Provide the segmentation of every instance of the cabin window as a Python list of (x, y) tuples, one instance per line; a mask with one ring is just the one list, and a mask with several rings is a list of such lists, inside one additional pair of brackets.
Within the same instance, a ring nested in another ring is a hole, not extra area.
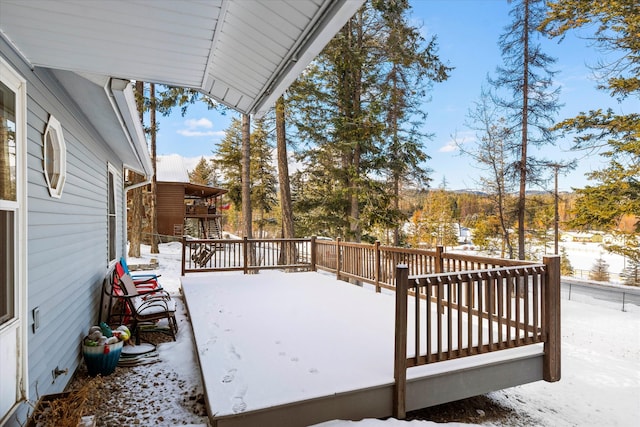
[(117, 224), (115, 190), (115, 169), (109, 164), (108, 171), (108, 260), (110, 263), (116, 261), (116, 237), (117, 235), (116, 230)]
[(61, 124), (55, 117), (50, 116), (43, 138), (44, 164), (44, 169), (45, 177), (51, 197), (61, 198), (66, 176), (66, 147), (63, 136)]
[(16, 243), (15, 234), (15, 218), (17, 205), (16, 168), (16, 93), (0, 81), (0, 325), (12, 320), (15, 315), (15, 247)]

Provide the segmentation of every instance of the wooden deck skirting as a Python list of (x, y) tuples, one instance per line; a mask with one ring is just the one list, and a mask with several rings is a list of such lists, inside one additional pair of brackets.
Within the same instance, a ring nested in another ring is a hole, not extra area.
[[(337, 279), (350, 279), (374, 285), (377, 292), (384, 288), (395, 291), (396, 300), (393, 415), (400, 420), (406, 416), (407, 369), (416, 366), (540, 343), (544, 343), (543, 376), (545, 381), (554, 382), (560, 380), (560, 257), (554, 256), (544, 257), (543, 263), (447, 253), (440, 247), (429, 250), (382, 246), (379, 242), (367, 244), (311, 239), (255, 239), (183, 240), (182, 273), (238, 270), (246, 272), (263, 269), (322, 270), (335, 273)], [(409, 314), (409, 297), (415, 309)], [(407, 355), (409, 343), (415, 354)], [(289, 262), (285, 262), (285, 252), (289, 253)], [(408, 337), (409, 329), (414, 336)]]

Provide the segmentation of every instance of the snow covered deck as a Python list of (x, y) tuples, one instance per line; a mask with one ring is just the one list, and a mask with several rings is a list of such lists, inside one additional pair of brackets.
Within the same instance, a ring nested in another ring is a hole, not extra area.
[[(333, 277), (313, 272), (301, 273), (264, 272), (254, 275), (207, 273), (182, 277), (182, 288), (192, 325), (212, 426), (303, 426), (334, 419), (355, 419), (391, 416), (393, 412), (394, 372), (395, 297), (338, 281)], [(543, 345), (537, 344), (410, 368), (407, 372), (406, 410), (417, 409), (543, 379)]]

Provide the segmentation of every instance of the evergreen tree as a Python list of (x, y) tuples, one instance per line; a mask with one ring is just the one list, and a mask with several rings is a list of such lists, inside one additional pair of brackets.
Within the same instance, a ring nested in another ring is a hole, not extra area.
[[(295, 236), (293, 209), (290, 180), (287, 150), (286, 119), (286, 103), (283, 95), (276, 100), (275, 115), (276, 139), (279, 189), (282, 223), (282, 238), (294, 238)], [(282, 252), (285, 257), (284, 264), (293, 264), (295, 255), (295, 247), (289, 245)]]
[(537, 182), (540, 171), (540, 164), (528, 154), (530, 146), (540, 146), (554, 141), (549, 126), (553, 124), (555, 115), (559, 109), (558, 97), (559, 89), (553, 89), (553, 77), (555, 73), (549, 68), (556, 60), (545, 54), (536, 40), (538, 28), (544, 17), (545, 11), (545, 0), (515, 0), (510, 13), (513, 20), (499, 39), (504, 66), (496, 69), (497, 78), (489, 80), (496, 90), (507, 92), (496, 97), (495, 101), (506, 110), (510, 128), (514, 134), (513, 145), (509, 148), (515, 155), (513, 166), (518, 179), (519, 192), (517, 209), (518, 223), (518, 259), (525, 259), (525, 225), (527, 184)]
[(386, 215), (381, 220), (382, 224), (393, 229), (393, 245), (398, 246), (400, 225), (406, 218), (399, 209), (400, 188), (404, 182), (419, 185), (428, 184), (428, 171), (423, 164), (429, 158), (425, 150), (424, 141), (431, 136), (419, 130), (424, 126), (426, 115), (420, 107), (432, 82), (441, 82), (447, 79), (451, 68), (444, 65), (436, 54), (437, 48), (435, 36), (426, 42), (418, 29), (409, 24), (409, 1), (403, 0), (390, 2), (382, 0), (376, 0), (373, 6), (381, 12), (386, 36), (383, 45), (386, 64), (382, 71), (382, 94), (386, 101), (383, 110), (385, 126), (383, 134), (386, 141), (384, 170), (387, 175), (390, 188), (391, 204), (390, 209), (385, 209)]
[[(292, 189), (299, 224), (307, 230), (316, 223), (319, 233), (330, 232), (352, 241), (361, 241), (364, 230), (379, 227), (394, 228), (401, 220), (396, 191), (409, 176), (424, 178), (423, 160), (427, 158), (423, 148), (424, 136), (418, 129), (423, 116), (417, 107), (425, 94), (425, 80), (445, 79), (448, 69), (441, 64), (435, 53), (435, 40), (424, 46), (418, 31), (407, 24), (408, 1), (385, 2), (376, 0), (365, 4), (341, 30), (290, 90), (290, 100), (295, 112), (293, 116), (299, 139), (307, 144), (298, 154), (303, 166), (293, 181), (304, 188)], [(386, 183), (379, 176), (381, 171), (385, 173)], [(304, 199), (298, 196), (304, 192)]]
[[(594, 109), (558, 123), (555, 127), (566, 133), (576, 132), (574, 149), (601, 149), (600, 154), (610, 161), (606, 168), (587, 175), (595, 184), (576, 191), (580, 197), (576, 205), (576, 217), (571, 225), (582, 228), (617, 230), (628, 244), (624, 246), (616, 245), (606, 246), (609, 251), (640, 259), (640, 248), (638, 244), (640, 201), (640, 117), (636, 107), (640, 94), (640, 11), (637, 0), (621, 0), (601, 2), (586, 0), (556, 0), (549, 2), (550, 8), (546, 19), (540, 27), (551, 37), (563, 37), (569, 30), (589, 28), (595, 29), (590, 39), (605, 55), (605, 59), (594, 65), (600, 89), (607, 91), (621, 103), (628, 101), (629, 107), (624, 115), (611, 110)], [(636, 217), (635, 230), (624, 230), (619, 227), (620, 221), (626, 216)]]
[(254, 130), (249, 135), (250, 143), (246, 144), (248, 163), (248, 179), (243, 174), (243, 124), (238, 118), (233, 118), (223, 140), (217, 146), (215, 164), (223, 176), (224, 186), (228, 191), (227, 195), (233, 204), (236, 210), (241, 210), (244, 201), (243, 188), (243, 182), (247, 183), (251, 211), (256, 211), (259, 217), (257, 221), (261, 235), (265, 224), (273, 222), (264, 216), (273, 210), (277, 203), (276, 185), (277, 181), (273, 167), (272, 147), (269, 141), (269, 135), (265, 129), (263, 120), (256, 120)]
[(216, 156), (214, 163), (219, 171), (220, 170), (224, 188), (228, 190), (227, 196), (233, 204), (236, 211), (240, 211), (242, 207), (242, 170), (241, 166), (242, 152), (242, 125), (240, 120), (236, 118), (232, 118), (229, 126), (225, 132), (225, 136), (218, 145), (216, 151)]
[(561, 247), (560, 252), (561, 257), (560, 266), (561, 275), (566, 276), (572, 276), (574, 273), (574, 269), (572, 265), (571, 264), (567, 251), (565, 247)]
[(264, 127), (265, 123), (263, 119), (255, 120), (255, 124), (251, 136), (251, 168), (250, 172), (251, 184), (251, 197), (252, 209), (258, 216), (256, 221), (258, 228), (258, 237), (264, 238), (264, 227), (269, 224), (274, 224), (275, 221), (266, 217), (277, 205), (277, 189), (276, 191), (277, 179), (273, 166), (273, 148), (269, 140), (269, 136), (267, 131)]
[(600, 256), (594, 263), (590, 271), (589, 278), (592, 280), (604, 282), (609, 280), (609, 272), (608, 270), (609, 266), (607, 262)]
[(453, 217), (452, 205), (446, 191), (443, 188), (430, 191), (422, 209), (414, 213), (413, 221), (417, 226), (417, 242), (427, 244), (428, 247), (434, 247), (440, 245), (446, 246), (455, 245), (457, 242), (457, 237), (454, 226), (455, 220)]
[(215, 180), (215, 169), (212, 164), (203, 157), (202, 156), (200, 160), (193, 170), (189, 172), (189, 178), (190, 182), (194, 184), (204, 185), (211, 186)]
[(630, 286), (640, 286), (640, 261), (631, 259), (628, 263), (621, 275), (624, 280), (623, 284)]

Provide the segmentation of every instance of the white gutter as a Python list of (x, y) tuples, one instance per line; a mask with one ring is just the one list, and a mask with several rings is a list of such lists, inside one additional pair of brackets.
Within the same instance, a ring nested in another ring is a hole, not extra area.
[(259, 94), (248, 110), (257, 117), (262, 117), (275, 103), (277, 99), (295, 80), (357, 11), (361, 7), (365, 0), (336, 0), (324, 2), (323, 7), (310, 23), (307, 30), (296, 43), (274, 74), (274, 79), (266, 84), (263, 92)]
[(146, 142), (143, 129), (138, 117), (135, 96), (130, 81), (121, 79), (111, 78), (105, 86), (105, 91), (126, 137), (131, 149), (138, 161), (138, 165), (124, 164), (125, 168), (132, 170), (145, 176), (148, 185), (153, 174), (153, 168)]

